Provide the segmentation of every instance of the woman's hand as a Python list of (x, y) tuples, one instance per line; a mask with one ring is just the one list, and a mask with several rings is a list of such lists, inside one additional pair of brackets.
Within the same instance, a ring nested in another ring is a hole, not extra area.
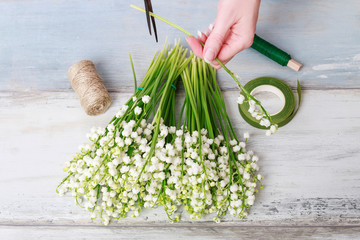
[[(195, 55), (203, 59), (215, 68), (222, 68), (214, 58), (218, 58), (221, 62), (225, 64), (233, 58), (236, 54), (252, 45), (255, 32), (260, 4), (260, 0), (220, 0), (218, 4), (217, 15), (214, 25), (210, 24), (210, 26), (204, 33), (198, 32), (199, 38), (192, 37), (188, 37), (187, 40)], [(204, 47), (203, 47), (199, 41), (204, 42)]]

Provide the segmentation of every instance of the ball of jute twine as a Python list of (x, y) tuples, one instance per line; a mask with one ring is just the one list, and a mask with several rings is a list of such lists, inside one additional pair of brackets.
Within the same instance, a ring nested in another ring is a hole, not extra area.
[(93, 116), (101, 114), (105, 112), (109, 107), (111, 103), (111, 98), (101, 79), (96, 70), (95, 66), (93, 62), (89, 60), (83, 60), (77, 63), (76, 63), (70, 67), (68, 73), (68, 77), (70, 81), (72, 86), (80, 100), (82, 106), (87, 114)]

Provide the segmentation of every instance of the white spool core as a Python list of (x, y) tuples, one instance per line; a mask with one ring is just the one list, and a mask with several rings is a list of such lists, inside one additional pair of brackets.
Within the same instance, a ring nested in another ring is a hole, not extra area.
[(254, 96), (255, 95), (262, 92), (269, 92), (275, 94), (280, 100), (282, 104), (282, 106), (278, 112), (270, 114), (271, 116), (275, 115), (279, 113), (284, 109), (285, 105), (285, 96), (281, 90), (271, 85), (262, 85), (255, 87), (250, 94)]

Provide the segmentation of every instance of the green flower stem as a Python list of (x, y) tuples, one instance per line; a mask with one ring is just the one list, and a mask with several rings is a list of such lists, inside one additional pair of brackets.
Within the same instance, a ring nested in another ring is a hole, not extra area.
[(61, 183), (57, 186), (56, 191), (58, 193), (59, 193), (58, 188), (62, 185), (63, 185), (65, 181), (67, 181), (69, 177), (73, 175), (73, 173), (71, 173), (63, 179)]
[[(181, 27), (167, 20), (166, 19), (151, 12), (149, 12), (150, 15), (157, 18), (158, 19), (178, 29), (186, 34), (190, 36), (192, 36), (191, 33), (190, 33)], [(132, 4), (129, 6), (131, 7), (138, 10), (144, 12), (145, 14), (145, 10), (144, 9)]]
[(137, 82), (136, 75), (133, 62), (132, 59), (131, 55), (129, 52), (129, 57), (132, 69), (134, 80), (134, 93), (136, 93), (137, 87)]
[(216, 101), (215, 101), (219, 106), (219, 108), (222, 114), (222, 116), (224, 120), (225, 125), (229, 127), (230, 133), (230, 138), (234, 138), (237, 140), (238, 140), (235, 132), (233, 128), (229, 117), (227, 113), (226, 108), (225, 101), (221, 92), (221, 90), (217, 82), (215, 73), (214, 75), (213, 73), (211, 80), (212, 80), (212, 85), (214, 86), (215, 92), (216, 93), (213, 93), (216, 98)]
[(178, 122), (177, 129), (180, 129), (180, 126), (182, 122), (184, 112), (186, 104), (185, 100), (181, 109)]

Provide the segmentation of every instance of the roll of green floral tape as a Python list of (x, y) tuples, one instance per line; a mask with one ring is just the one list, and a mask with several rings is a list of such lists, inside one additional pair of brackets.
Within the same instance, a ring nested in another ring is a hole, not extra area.
[[(280, 127), (285, 125), (293, 119), (297, 112), (300, 106), (301, 100), (301, 88), (299, 82), (297, 82), (298, 102), (298, 106), (296, 109), (295, 102), (295, 97), (291, 89), (287, 84), (280, 80), (276, 78), (270, 77), (262, 77), (251, 80), (244, 87), (251, 95), (255, 95), (261, 92), (270, 92), (274, 94), (279, 97), (282, 102), (283, 107), (280, 111), (271, 115), (272, 122), (276, 124)], [(264, 126), (260, 125), (258, 120), (251, 116), (251, 113), (248, 112), (249, 106), (249, 102), (245, 100), (243, 104), (239, 104), (239, 111), (242, 116), (246, 122), (253, 126), (257, 128), (264, 129), (268, 129)]]

